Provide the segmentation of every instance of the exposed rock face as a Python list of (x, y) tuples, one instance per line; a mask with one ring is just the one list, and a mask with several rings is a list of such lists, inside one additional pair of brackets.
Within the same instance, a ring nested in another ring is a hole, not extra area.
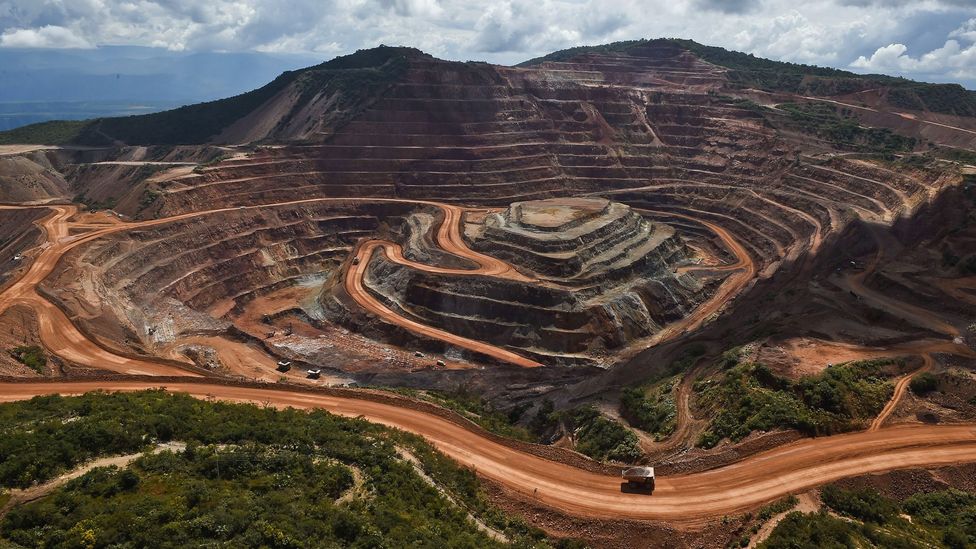
[(635, 339), (653, 334), (667, 321), (679, 318), (696, 306), (702, 289), (696, 278), (672, 274), (674, 266), (688, 259), (685, 245), (670, 226), (648, 222), (625, 205), (601, 199), (554, 199), (514, 203), (503, 213), (491, 214), (479, 221), (471, 215), (465, 229), (471, 248), (504, 259), (535, 281), (527, 282), (484, 276), (449, 276), (425, 272), (389, 261), (383, 253), (374, 255), (364, 280), (367, 288), (403, 316), (464, 336), (511, 348), (547, 364), (601, 364), (611, 351)]
[[(534, 273), (540, 278), (574, 286), (593, 287), (634, 274), (657, 275), (673, 263), (684, 259), (684, 248), (670, 226), (659, 224), (650, 224), (625, 205), (602, 199), (551, 199), (547, 200), (515, 203), (506, 212), (486, 217), (481, 237), (475, 241), (475, 247)], [(599, 286), (589, 291), (600, 292)]]

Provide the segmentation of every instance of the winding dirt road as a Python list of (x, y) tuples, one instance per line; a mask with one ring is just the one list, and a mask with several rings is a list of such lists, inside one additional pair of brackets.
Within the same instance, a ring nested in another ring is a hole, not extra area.
[[(118, 356), (100, 347), (81, 334), (60, 310), (36, 292), (36, 287), (51, 273), (61, 256), (74, 247), (112, 233), (165, 224), (225, 212), (327, 202), (358, 202), (358, 198), (315, 198), (243, 207), (231, 207), (187, 213), (160, 219), (124, 223), (115, 221), (105, 225), (86, 223), (69, 224), (68, 219), (77, 214), (76, 206), (29, 206), (51, 208), (55, 211), (41, 222), (48, 239), (28, 272), (0, 295), (0, 313), (15, 302), (28, 305), (37, 312), (42, 325), (42, 341), (53, 353), (78, 363), (129, 374), (173, 375), (185, 371), (176, 366)], [(534, 281), (503, 260), (474, 251), (468, 247), (461, 233), (465, 208), (431, 201), (388, 198), (375, 198), (370, 201), (413, 204), (439, 208), (444, 216), (436, 234), (436, 242), (444, 251), (471, 262), (476, 266), (471, 269), (441, 267), (414, 262), (405, 257), (399, 244), (382, 240), (368, 240), (358, 248), (353, 264), (347, 270), (343, 285), (349, 294), (364, 309), (388, 322), (422, 336), (437, 339), (501, 361), (524, 367), (539, 367), (541, 363), (501, 347), (463, 337), (400, 316), (369, 293), (363, 281), (373, 253), (380, 249), (390, 261), (426, 272), (456, 276), (488, 276), (529, 283)], [(681, 320), (666, 327), (649, 340), (651, 345), (681, 334), (699, 325), (722, 307), (752, 279), (756, 272), (754, 263), (745, 248), (720, 226), (684, 214), (669, 214), (698, 221), (717, 235), (737, 258), (736, 262), (718, 269), (739, 271), (727, 280), (711, 299)], [(70, 228), (89, 232), (69, 236)]]
[[(360, 306), (390, 323), (404, 328), (414, 333), (449, 343), (505, 362), (524, 367), (538, 367), (542, 364), (500, 347), (463, 337), (428, 325), (422, 324), (401, 316), (376, 299), (365, 287), (363, 282), (370, 258), (376, 249), (380, 249), (391, 261), (408, 264), (413, 263), (403, 258), (401, 246), (389, 242), (374, 240), (365, 243), (360, 247), (356, 257), (360, 258), (358, 264), (351, 265), (347, 271), (345, 281), (345, 289), (356, 301)], [(452, 272), (455, 270), (425, 266), (429, 272)]]
[[(165, 389), (198, 397), (297, 408), (321, 408), (342, 416), (356, 417), (419, 434), (447, 455), (481, 475), (557, 509), (576, 516), (662, 520), (691, 523), (747, 510), (790, 493), (796, 493), (842, 478), (909, 467), (945, 465), (976, 462), (976, 425), (910, 425), (799, 441), (751, 457), (731, 465), (704, 472), (658, 479), (654, 495), (622, 493), (619, 478), (590, 472), (523, 452), (440, 416), (400, 406), (355, 398), (300, 391), (215, 384), (204, 382), (165, 382)], [(77, 394), (95, 390), (132, 391), (161, 386), (151, 380), (126, 381), (0, 383), (0, 401), (14, 401), (52, 393)]]
[(67, 220), (78, 212), (76, 206), (48, 206), (53, 212), (39, 223), (46, 233), (46, 241), (26, 272), (0, 293), (0, 314), (12, 305), (25, 305), (33, 310), (37, 316), (41, 341), (49, 351), (67, 360), (87, 366), (135, 375), (177, 375), (198, 376), (199, 374), (174, 365), (124, 356), (110, 351), (100, 346), (81, 333), (64, 312), (38, 293), (37, 286), (51, 273), (61, 256), (74, 247), (110, 232), (127, 229), (129, 225), (113, 226), (70, 237)]
[[(104, 225), (85, 223), (71, 224), (67, 221), (79, 212), (76, 206), (57, 205), (53, 206), (23, 206), (23, 208), (50, 207), (54, 212), (39, 223), (46, 233), (46, 241), (27, 272), (0, 294), (0, 313), (13, 304), (23, 304), (33, 309), (38, 316), (42, 342), (52, 352), (63, 358), (83, 365), (136, 375), (200, 375), (177, 366), (121, 356), (104, 349), (87, 338), (73, 325), (63, 312), (36, 291), (37, 286), (50, 274), (62, 256), (75, 247), (112, 233), (165, 224), (213, 214), (241, 209), (232, 207), (188, 213), (154, 220)], [(440, 208), (445, 215), (437, 233), (438, 244), (446, 251), (475, 263), (476, 269), (446, 269), (406, 260), (399, 245), (385, 241), (369, 241), (359, 249), (361, 268), (348, 271), (359, 278), (353, 282), (347, 272), (346, 289), (361, 306), (384, 319), (422, 335), (442, 340), (503, 361), (526, 367), (538, 367), (540, 363), (493, 345), (464, 338), (403, 318), (384, 306), (364, 289), (362, 281), (372, 250), (382, 246), (390, 259), (413, 268), (441, 274), (492, 276), (524, 281), (530, 280), (506, 262), (474, 251), (467, 247), (460, 232), (464, 209), (456, 206), (427, 201), (400, 199), (370, 199), (376, 201), (425, 205)], [(354, 202), (362, 199), (340, 198), (317, 198), (246, 207), (242, 209), (265, 208), (325, 202)], [(69, 236), (71, 228), (89, 230), (81, 234)], [(4, 206), (11, 210), (21, 206)]]
[(954, 338), (960, 335), (959, 329), (944, 320), (930, 310), (903, 302), (889, 297), (883, 293), (866, 286), (865, 281), (877, 268), (884, 256), (884, 243), (872, 229), (871, 233), (877, 243), (878, 249), (871, 262), (861, 273), (849, 273), (835, 279), (835, 284), (842, 289), (852, 292), (869, 305), (906, 320), (916, 325)]
[(683, 318), (666, 326), (646, 341), (641, 341), (643, 345), (654, 345), (696, 328), (706, 322), (708, 318), (720, 311), (754, 279), (758, 271), (754, 261), (746, 248), (725, 229), (719, 225), (687, 215), (674, 212), (643, 209), (635, 209), (636, 211), (650, 213), (657, 215), (677, 217), (690, 220), (705, 227), (716, 235), (736, 258), (734, 263), (707, 268), (712, 270), (733, 271), (733, 274), (726, 279), (712, 297)]
[[(619, 478), (588, 472), (527, 453), (437, 415), (405, 407), (358, 398), (270, 388), (256, 388), (187, 380), (183, 382), (166, 382), (166, 388), (198, 397), (306, 408), (322, 408), (341, 415), (365, 419), (422, 435), (448, 456), (512, 490), (536, 497), (539, 501), (571, 514), (595, 517), (648, 519), (691, 522), (746, 510), (776, 498), (845, 477), (914, 466), (935, 466), (976, 461), (976, 427), (969, 425), (936, 426), (908, 425), (815, 439), (802, 440), (712, 471), (659, 479), (654, 496), (621, 493)], [(36, 287), (53, 269), (59, 258), (71, 248), (112, 232), (165, 223), (231, 209), (214, 210), (143, 222), (115, 224), (70, 236), (67, 220), (76, 212), (73, 206), (51, 206), (54, 212), (41, 223), (48, 237), (28, 271), (0, 294), (0, 311), (16, 303), (25, 303), (38, 312), (44, 344), (66, 358), (118, 371), (187, 376), (179, 367), (117, 356), (86, 339), (60, 310), (36, 292)], [(160, 385), (149, 380), (99, 381), (0, 383), (0, 401), (12, 401), (50, 393), (77, 394), (94, 390), (134, 391)], [(723, 240), (738, 258), (736, 275), (712, 299), (693, 313), (685, 326), (703, 321), (754, 277), (755, 267), (747, 252), (719, 226), (703, 222)], [(516, 277), (509, 266), (488, 259), (467, 249), (459, 238), (460, 209), (446, 215), (437, 239), (445, 249), (473, 261), (479, 267), (462, 272)], [(395, 244), (372, 240), (360, 247), (360, 261), (346, 281), (355, 288), (362, 280), (371, 253), (377, 249), (407, 261)], [(286, 203), (315, 202), (319, 199)]]
[(923, 361), (923, 365), (916, 370), (899, 378), (895, 385), (894, 392), (890, 400), (869, 426), (869, 431), (877, 431), (892, 413), (900, 402), (904, 395), (911, 381), (916, 375), (929, 370), (934, 366), (934, 359), (931, 354), (922, 354)]

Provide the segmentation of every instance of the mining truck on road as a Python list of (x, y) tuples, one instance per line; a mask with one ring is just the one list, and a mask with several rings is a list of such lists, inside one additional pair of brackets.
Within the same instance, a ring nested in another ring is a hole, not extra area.
[(631, 467), (622, 471), (621, 475), (624, 482), (621, 487), (624, 492), (644, 492), (649, 493), (653, 492), (655, 484), (655, 476), (653, 467)]

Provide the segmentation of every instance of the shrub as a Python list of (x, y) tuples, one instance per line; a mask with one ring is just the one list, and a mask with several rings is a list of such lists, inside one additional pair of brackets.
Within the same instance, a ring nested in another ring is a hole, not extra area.
[(880, 412), (892, 392), (892, 385), (884, 377), (882, 367), (890, 363), (885, 360), (864, 361), (833, 366), (818, 375), (801, 378), (796, 382), (777, 376), (763, 364), (743, 363), (728, 367), (733, 358), (727, 356), (722, 359), (721, 365), (728, 368), (720, 382), (696, 385), (702, 389), (698, 404), (713, 417), (708, 429), (701, 434), (697, 444), (702, 447), (711, 448), (725, 438), (738, 441), (754, 431), (767, 431), (779, 428), (792, 428), (809, 435), (829, 434), (852, 429), (859, 424), (858, 420), (869, 418)]
[(840, 488), (835, 485), (827, 485), (821, 491), (821, 497), (825, 505), (842, 514), (867, 522), (871, 522), (879, 524), (885, 524), (898, 515), (898, 509), (892, 501), (882, 496), (875, 490), (868, 488), (847, 490)]
[(777, 501), (763, 506), (757, 513), (757, 517), (760, 522), (768, 521), (772, 517), (795, 507), (798, 503), (797, 497), (793, 495), (790, 495)]
[(641, 387), (624, 390), (621, 396), (620, 412), (623, 417), (635, 427), (654, 435), (659, 439), (669, 436), (676, 428), (677, 411), (673, 391), (674, 379), (651, 389)]
[(20, 346), (16, 347), (10, 351), (10, 355), (16, 360), (38, 373), (43, 374), (47, 363), (47, 359), (43, 349), (35, 344), (28, 346)]
[(791, 548), (856, 548), (855, 539), (858, 529), (852, 524), (823, 513), (804, 514), (799, 512), (791, 512), (780, 522), (767, 539), (759, 547), (768, 549)]
[(583, 407), (565, 412), (565, 417), (576, 436), (576, 449), (580, 452), (597, 460), (610, 460), (630, 463), (639, 460), (643, 455), (639, 442), (635, 434), (625, 427), (617, 422), (605, 417), (594, 407)]
[[(474, 473), (437, 452), (420, 437), (354, 419), (339, 418), (323, 411), (279, 410), (248, 405), (208, 402), (156, 390), (125, 394), (88, 394), (78, 397), (44, 397), (0, 406), (0, 423), (5, 429), (0, 441), (0, 482), (5, 486), (25, 486), (51, 478), (95, 456), (139, 452), (164, 433), (187, 444), (185, 451), (148, 453), (125, 469), (99, 468), (69, 482), (44, 499), (15, 508), (0, 521), (0, 546), (64, 546), (156, 547), (162, 539), (170, 546), (285, 547), (406, 547), (411, 546), (492, 547), (499, 545), (469, 523), (466, 508), (490, 525), (509, 534), (516, 546), (546, 546), (542, 533), (490, 506)], [(354, 483), (350, 465), (362, 472), (368, 498), (337, 504), (336, 499)], [(452, 504), (430, 485), (397, 452), (401, 447), (416, 455), (427, 475), (462, 505)]]
[(932, 392), (936, 390), (938, 386), (938, 379), (932, 374), (928, 372), (923, 372), (913, 377), (910, 382), (909, 386), (912, 392), (917, 395), (922, 396)]

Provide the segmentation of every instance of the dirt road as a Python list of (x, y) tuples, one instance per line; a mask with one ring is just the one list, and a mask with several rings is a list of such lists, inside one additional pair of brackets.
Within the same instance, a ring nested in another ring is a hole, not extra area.
[[(0, 294), (0, 313), (13, 304), (25, 304), (37, 313), (41, 329), (41, 340), (50, 351), (68, 360), (89, 366), (129, 374), (166, 375), (200, 375), (172, 365), (120, 356), (97, 345), (79, 332), (61, 310), (36, 292), (36, 288), (52, 271), (62, 256), (75, 247), (112, 233), (153, 226), (240, 209), (231, 207), (190, 213), (153, 220), (105, 225), (80, 224), (76, 227), (67, 220), (78, 213), (77, 206), (49, 206), (53, 212), (40, 223), (46, 234), (46, 240), (27, 272)], [(378, 245), (385, 245), (392, 259), (415, 268), (451, 274), (476, 274), (520, 280), (529, 280), (505, 262), (470, 250), (464, 243), (459, 229), (464, 210), (460, 207), (432, 202), (395, 199), (374, 199), (381, 201), (428, 205), (441, 208), (445, 217), (438, 231), (438, 243), (447, 251), (474, 262), (478, 266), (475, 270), (445, 269), (412, 262), (403, 257), (401, 249), (395, 243), (372, 241), (363, 247), (370, 253)], [(459, 337), (400, 317), (374, 299), (362, 287), (363, 269), (351, 270), (361, 276), (357, 285), (347, 286), (354, 298), (368, 310), (420, 334), (437, 338), (504, 361), (528, 367), (541, 366), (539, 363), (495, 346)], [(308, 199), (248, 207), (242, 209), (279, 207), (322, 202), (353, 202), (361, 199), (338, 198), (334, 199)], [(69, 237), (69, 227), (91, 230)], [(364, 268), (368, 257), (360, 261)]]
[(0, 314), (12, 305), (25, 305), (35, 311), (38, 319), (40, 339), (49, 351), (69, 361), (88, 366), (127, 374), (144, 375), (179, 375), (198, 376), (198, 374), (171, 364), (128, 357), (110, 351), (100, 346), (82, 334), (60, 309), (38, 293), (36, 288), (51, 272), (63, 254), (76, 246), (110, 232), (127, 229), (129, 225), (119, 225), (93, 231), (79, 235), (69, 236), (68, 219), (77, 213), (76, 206), (49, 206), (53, 212), (40, 222), (47, 237), (27, 271), (0, 294)]
[(718, 312), (755, 278), (757, 268), (754, 261), (744, 246), (739, 242), (725, 229), (719, 225), (681, 213), (643, 209), (636, 209), (636, 211), (683, 218), (701, 224), (716, 235), (736, 258), (734, 263), (716, 267), (712, 269), (734, 271), (721, 285), (712, 297), (689, 314), (666, 327), (650, 338), (647, 346), (654, 345), (694, 329), (704, 323), (710, 317)]
[[(360, 306), (388, 322), (420, 335), (443, 341), (506, 362), (524, 367), (538, 367), (542, 364), (497, 346), (459, 336), (437, 328), (416, 322), (401, 316), (387, 307), (372, 295), (365, 287), (363, 283), (369, 260), (376, 249), (380, 249), (391, 261), (411, 263), (402, 256), (402, 250), (399, 245), (384, 241), (373, 240), (367, 242), (360, 247), (357, 255), (360, 259), (358, 264), (350, 265), (345, 277), (345, 289), (356, 301)], [(424, 266), (431, 272), (453, 271), (455, 270)]]
[[(695, 522), (747, 510), (787, 494), (800, 492), (841, 478), (910, 467), (931, 466), (976, 462), (976, 425), (910, 425), (891, 427), (881, 431), (853, 433), (798, 441), (711, 471), (658, 479), (654, 495), (621, 493), (620, 478), (584, 471), (568, 465), (543, 459), (493, 440), (440, 416), (404, 407), (355, 398), (276, 389), (221, 385), (202, 382), (163, 383), (168, 390), (188, 393), (196, 397), (300, 408), (322, 408), (342, 416), (356, 417), (419, 434), (449, 456), (483, 476), (525, 495), (533, 495), (538, 501), (575, 516), (665, 520), (673, 522)], [(133, 381), (0, 383), (0, 401), (14, 401), (50, 393), (77, 394), (94, 390), (134, 391), (162, 385), (148, 380)]]
[[(41, 223), (48, 239), (28, 272), (12, 286), (0, 294), (0, 312), (14, 302), (24, 303), (37, 311), (52, 315), (51, 323), (63, 328), (65, 332), (48, 331), (44, 342), (52, 351), (79, 363), (96, 367), (103, 365), (121, 373), (139, 374), (174, 375), (174, 367), (143, 361), (137, 363), (108, 354), (81, 335), (60, 310), (52, 310), (48, 301), (36, 293), (35, 288), (54, 268), (61, 256), (74, 247), (112, 233), (165, 224), (225, 212), (327, 202), (358, 202), (358, 198), (315, 198), (252, 206), (223, 208), (189, 213), (153, 220), (103, 225), (78, 224), (76, 229), (90, 229), (84, 233), (70, 236), (68, 219), (77, 214), (76, 206), (50, 206), (55, 212)], [(525, 367), (542, 366), (538, 362), (497, 346), (463, 337), (402, 317), (369, 294), (363, 283), (366, 268), (373, 253), (380, 248), (389, 260), (423, 271), (456, 276), (490, 276), (525, 282), (533, 281), (502, 260), (471, 250), (464, 241), (462, 234), (464, 207), (429, 201), (403, 199), (375, 198), (370, 201), (415, 204), (436, 207), (445, 215), (436, 233), (437, 243), (444, 251), (473, 262), (477, 267), (470, 269), (445, 268), (418, 263), (405, 258), (400, 246), (389, 241), (371, 240), (361, 245), (357, 251), (358, 265), (348, 268), (344, 282), (346, 291), (363, 308), (385, 320), (420, 335), (437, 339), (506, 362)], [(650, 344), (655, 344), (696, 327), (718, 310), (751, 280), (757, 271), (754, 263), (745, 248), (720, 226), (696, 219), (718, 235), (737, 258), (738, 262), (721, 268), (739, 271), (728, 279), (711, 299), (682, 320), (667, 327), (653, 337)], [(681, 214), (672, 214), (690, 219), (694, 218)]]
[(896, 408), (903, 397), (911, 381), (916, 375), (929, 370), (934, 366), (934, 359), (931, 354), (922, 354), (923, 361), (923, 365), (918, 369), (910, 373), (899, 378), (895, 385), (894, 392), (890, 400), (876, 418), (872, 422), (868, 430), (873, 431), (880, 429), (883, 424)]

